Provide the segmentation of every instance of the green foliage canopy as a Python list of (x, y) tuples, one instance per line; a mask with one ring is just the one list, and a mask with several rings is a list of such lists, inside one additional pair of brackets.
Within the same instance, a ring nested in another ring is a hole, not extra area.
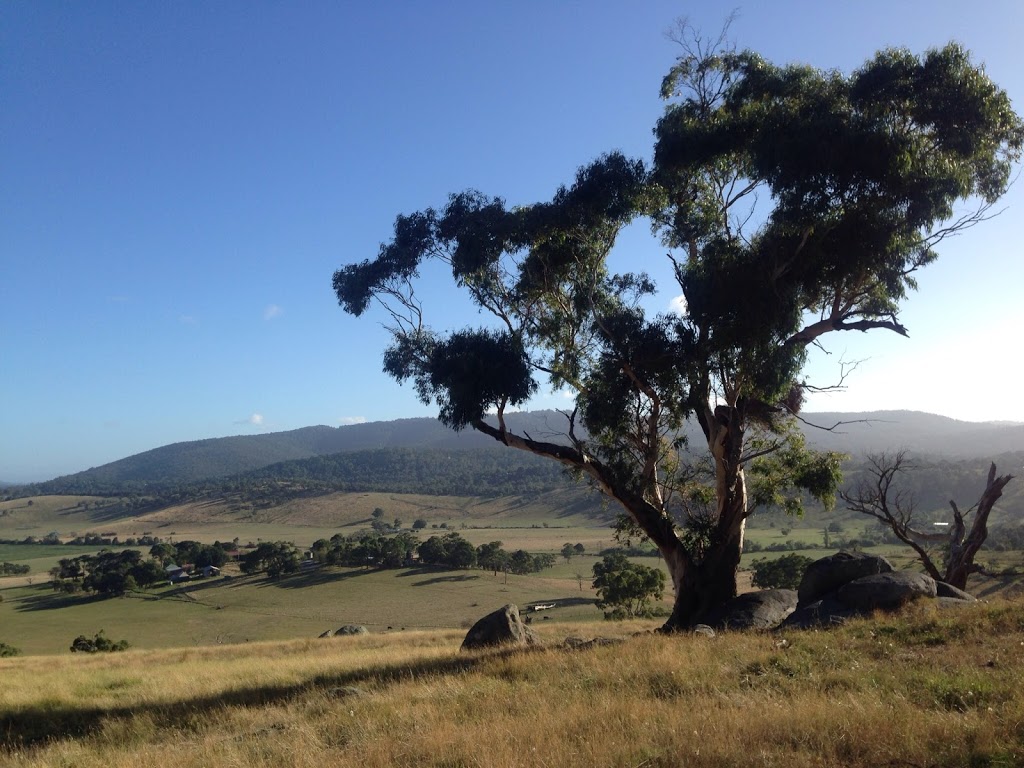
[[(919, 269), (933, 261), (941, 240), (980, 221), (1005, 189), (1024, 142), (1024, 127), (1001, 89), (955, 43), (917, 56), (902, 50), (884, 50), (851, 75), (799, 66), (774, 66), (753, 52), (701, 47), (688, 44), (661, 86), (668, 107), (656, 127), (653, 165), (612, 152), (584, 167), (548, 201), (516, 207), (474, 191), (453, 194), (445, 207), (397, 217), (393, 237), (374, 258), (335, 271), (333, 286), (343, 309), (360, 316), (375, 298), (388, 310), (393, 341), (384, 354), (384, 369), (400, 381), (410, 380), (424, 403), (436, 403), (441, 421), (455, 429), (471, 426), (501, 442), (567, 464), (621, 504), (637, 529), (656, 543), (672, 573), (677, 600), (670, 626), (689, 624), (734, 595), (745, 518), (758, 503), (798, 510), (802, 492), (831, 504), (839, 481), (839, 456), (807, 452), (792, 425), (805, 389), (800, 377), (808, 347), (839, 331), (885, 330), (908, 335), (898, 313)], [(649, 315), (642, 301), (657, 288), (644, 272), (613, 274), (606, 261), (621, 228), (644, 217), (667, 249), (687, 309), (683, 315)], [(412, 287), (422, 265), (441, 260), (493, 325), (443, 334), (429, 327)], [(504, 409), (526, 402), (542, 380), (576, 395), (561, 439), (548, 441), (507, 429)], [(693, 471), (676, 436), (687, 418), (699, 422), (708, 449), (704, 475)], [(954, 219), (958, 202), (977, 200), (975, 212)], [(746, 470), (756, 477), (748, 496)], [(497, 427), (482, 417), (496, 410)]]
[(797, 589), (808, 566), (813, 562), (812, 558), (796, 554), (788, 554), (772, 560), (762, 558), (753, 561), (752, 566), (753, 573), (752, 580), (753, 585), (763, 589)]
[(606, 609), (606, 618), (624, 618), (650, 615), (651, 610), (650, 601), (662, 598), (665, 584), (665, 574), (659, 569), (633, 563), (623, 554), (614, 553), (605, 556), (593, 566), (593, 587), (597, 590), (599, 597), (597, 604), (599, 608)]

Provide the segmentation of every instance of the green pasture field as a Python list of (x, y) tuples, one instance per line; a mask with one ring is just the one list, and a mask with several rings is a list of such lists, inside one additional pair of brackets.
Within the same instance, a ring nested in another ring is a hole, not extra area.
[(197, 581), (121, 598), (56, 595), (46, 584), (5, 588), (0, 580), (0, 641), (19, 647), (26, 654), (66, 653), (74, 636), (104, 630), (109, 638), (127, 640), (137, 648), (196, 646), (313, 637), (346, 624), (362, 624), (375, 633), (420, 629), (467, 628), (483, 615), (506, 604), (556, 603), (557, 607), (538, 615), (538, 621), (575, 621), (601, 619), (588, 578), (581, 584), (573, 574), (563, 575), (553, 570), (526, 576), (498, 574), (475, 569), (452, 571), (418, 568), (395, 570), (328, 568), (274, 580), (259, 576), (238, 576)]
[[(103, 599), (58, 595), (34, 578), (0, 578), (0, 640), (31, 654), (65, 654), (74, 636), (105, 630), (109, 637), (146, 649), (313, 637), (347, 623), (363, 624), (376, 633), (466, 627), (486, 613), (506, 604), (556, 603), (557, 607), (534, 618), (543, 624), (600, 620), (591, 587), (592, 569), (601, 549), (616, 545), (607, 517), (579, 511), (569, 498), (499, 499), (358, 493), (299, 499), (268, 509), (237, 508), (227, 501), (179, 506), (140, 516), (109, 520), (90, 497), (41, 497), (0, 503), (0, 538), (39, 537), (55, 530), (66, 537), (76, 533), (114, 533), (123, 539), (147, 534), (170, 540), (230, 541), (236, 538), (243, 544), (286, 539), (304, 548), (317, 539), (368, 530), (374, 508), (382, 508), (388, 523), (399, 517), (406, 532), (419, 517), (427, 521), (427, 527), (415, 532), (421, 540), (455, 531), (475, 545), (501, 540), (505, 549), (556, 554), (555, 566), (537, 575), (517, 576), (480, 571), (325, 569), (272, 581), (260, 576), (199, 581), (124, 598)], [(816, 560), (837, 550), (823, 548), (823, 521), (795, 520), (774, 526), (750, 525), (746, 537), (764, 546), (792, 541), (806, 545), (794, 551)], [(95, 547), (0, 545), (0, 560), (30, 564), (32, 577), (44, 575), (61, 558), (99, 550)], [(917, 567), (907, 547), (883, 546), (868, 550), (891, 558), (897, 567)], [(1022, 566), (1022, 553), (983, 553), (982, 560), (994, 569)], [(567, 562), (559, 554), (564, 543), (583, 543), (586, 553)], [(775, 559), (790, 551), (745, 553), (740, 566), (749, 569), (753, 559)], [(873, 521), (843, 521), (842, 538), (854, 537)], [(643, 557), (635, 562), (666, 569), (660, 558)], [(749, 589), (749, 573), (741, 573), (740, 590)], [(672, 590), (668, 588), (662, 608), (669, 609)]]
[[(56, 562), (60, 559), (99, 551), (102, 547), (94, 545), (27, 544), (8, 544), (0, 543), (0, 562), (31, 562), (51, 558)], [(114, 547), (118, 549), (123, 547)]]
[(375, 509), (383, 509), (387, 523), (399, 518), (407, 531), (418, 518), (427, 521), (428, 527), (418, 532), (422, 538), (457, 530), (475, 545), (501, 539), (506, 548), (556, 552), (567, 541), (583, 543), (588, 549), (611, 546), (610, 511), (594, 518), (592, 507), (580, 510), (579, 500), (568, 493), (547, 494), (542, 498), (516, 498), (453, 497), (382, 493), (336, 493), (323, 496), (293, 500), (272, 508), (262, 509), (225, 500), (178, 505), (147, 514), (110, 519), (103, 508), (81, 509), (78, 502), (101, 503), (106, 500), (92, 497), (36, 497), (30, 508), (24, 498), (0, 503), (0, 538), (22, 539), (28, 536), (42, 536), (55, 531), (64, 539), (85, 533), (113, 533), (122, 539), (150, 535), (170, 540), (231, 541), (238, 538), (242, 544), (287, 539), (303, 546), (336, 533), (349, 534), (368, 527)]

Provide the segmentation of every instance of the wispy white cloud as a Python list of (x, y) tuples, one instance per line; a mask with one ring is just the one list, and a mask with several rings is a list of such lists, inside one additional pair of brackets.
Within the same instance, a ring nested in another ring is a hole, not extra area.
[(180, 315), (179, 318), (179, 322), (184, 325), (197, 326), (199, 323), (198, 319), (192, 315)]
[(673, 298), (670, 302), (668, 308), (670, 312), (684, 317), (687, 313), (687, 306), (685, 296), (681, 294)]
[(270, 304), (264, 309), (263, 316), (264, 320), (272, 320), (284, 314), (283, 308), (275, 304)]
[(248, 425), (258, 427), (262, 427), (264, 424), (264, 416), (257, 412), (253, 412), (248, 418), (236, 421), (233, 423), (240, 425)]
[(367, 421), (366, 417), (362, 416), (348, 416), (338, 419), (339, 424), (344, 425), (350, 425), (366, 423)]

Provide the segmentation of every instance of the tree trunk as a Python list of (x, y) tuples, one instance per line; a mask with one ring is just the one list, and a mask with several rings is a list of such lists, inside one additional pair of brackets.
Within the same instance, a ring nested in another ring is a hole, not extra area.
[(658, 548), (667, 565), (675, 593), (674, 608), (662, 631), (670, 631), (684, 629), (703, 622), (710, 612), (735, 597), (747, 506), (745, 479), (739, 462), (742, 434), (736, 427), (719, 426), (710, 433), (709, 444), (717, 463), (716, 484), (718, 499), (714, 524), (707, 533), (708, 539), (688, 548), (676, 533), (674, 523), (659, 504), (654, 504), (618, 481), (615, 474), (593, 457), (586, 455), (576, 447), (538, 441), (496, 428), (481, 420), (473, 424), (476, 429), (511, 447), (548, 457), (581, 471), (590, 477), (601, 490), (621, 505)]
[(709, 548), (700, 562), (674, 564), (672, 560), (667, 560), (675, 589), (675, 599), (672, 613), (661, 629), (665, 632), (679, 631), (704, 622), (712, 611), (737, 596), (737, 572), (741, 554), (739, 538), (735, 537)]
[(662, 631), (676, 631), (704, 622), (710, 613), (737, 595), (737, 576), (742, 550), (745, 519), (747, 515), (747, 500), (745, 478), (740, 462), (744, 437), (740, 415), (736, 407), (719, 407), (717, 414), (707, 409), (701, 422), (715, 466), (717, 499), (715, 523), (706, 540), (702, 542), (686, 557), (674, 557), (663, 551), (675, 587), (675, 601), (672, 613)]
[(731, 485), (727, 487), (725, 497), (719, 500), (718, 523), (709, 540), (700, 552), (686, 553), (680, 541), (679, 549), (683, 556), (673, 556), (663, 551), (672, 579), (675, 592), (673, 611), (662, 630), (668, 632), (682, 630), (704, 622), (711, 612), (737, 596), (737, 577), (742, 549), (744, 522), (746, 514), (746, 496), (745, 481), (742, 472), (737, 472)]
[(968, 579), (971, 573), (979, 572), (980, 568), (974, 561), (977, 554), (987, 538), (987, 521), (994, 505), (1001, 497), (1004, 488), (1013, 477), (1012, 475), (996, 476), (996, 465), (991, 463), (987, 477), (986, 486), (977, 503), (974, 521), (969, 532), (965, 535), (965, 519), (955, 502), (951, 500), (950, 504), (954, 513), (954, 522), (951, 528), (949, 550), (944, 581), (961, 590), (966, 590)]

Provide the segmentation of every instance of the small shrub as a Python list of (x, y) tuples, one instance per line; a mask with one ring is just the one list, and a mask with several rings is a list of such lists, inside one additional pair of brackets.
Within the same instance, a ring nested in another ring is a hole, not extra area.
[(794, 554), (788, 554), (773, 560), (761, 559), (754, 560), (752, 564), (753, 573), (752, 584), (763, 589), (797, 589), (807, 568), (814, 560), (805, 556)]
[(648, 616), (652, 614), (651, 601), (661, 599), (665, 584), (665, 574), (658, 569), (632, 563), (624, 555), (616, 553), (606, 556), (593, 566), (593, 586), (598, 592), (597, 606), (605, 610), (605, 618), (611, 620), (621, 620), (626, 618)]
[(75, 638), (70, 648), (71, 652), (83, 652), (87, 653), (108, 652), (115, 652), (127, 650), (131, 646), (126, 640), (122, 640), (115, 642), (106, 637), (102, 629), (91, 639), (81, 634)]
[(19, 648), (10, 645), (6, 643), (0, 642), (0, 658), (9, 657), (20, 655), (21, 651)]

